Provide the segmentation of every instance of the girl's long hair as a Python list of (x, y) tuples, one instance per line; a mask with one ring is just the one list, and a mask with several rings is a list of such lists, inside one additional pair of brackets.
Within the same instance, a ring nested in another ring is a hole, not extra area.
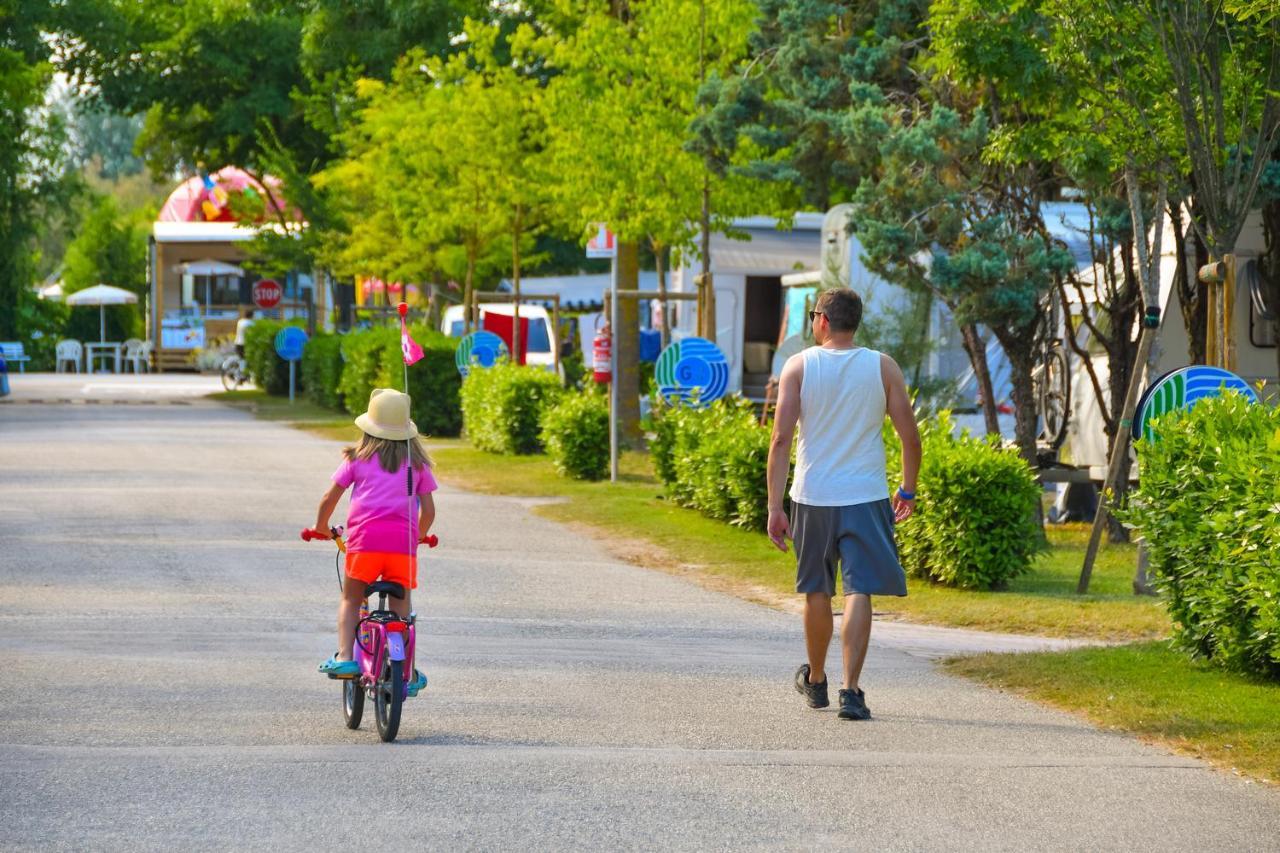
[(347, 460), (365, 460), (377, 457), (380, 467), (389, 473), (396, 473), (405, 465), (407, 452), (412, 459), (413, 468), (431, 467), (432, 463), (418, 436), (408, 440), (393, 440), (380, 438), (364, 433), (356, 446), (344, 448), (343, 453)]

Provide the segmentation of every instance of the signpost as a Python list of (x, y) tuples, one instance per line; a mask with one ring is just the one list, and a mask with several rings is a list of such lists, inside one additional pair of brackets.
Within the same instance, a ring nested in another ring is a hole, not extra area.
[(283, 289), (279, 283), (272, 279), (262, 279), (253, 285), (252, 295), (254, 303), (259, 307), (265, 309), (273, 308), (279, 304), (283, 296)]
[(274, 346), (278, 356), (289, 362), (289, 399), (291, 404), (295, 401), (296, 368), (297, 362), (301, 359), (308, 337), (305, 331), (295, 326), (290, 326), (281, 330), (274, 339)]

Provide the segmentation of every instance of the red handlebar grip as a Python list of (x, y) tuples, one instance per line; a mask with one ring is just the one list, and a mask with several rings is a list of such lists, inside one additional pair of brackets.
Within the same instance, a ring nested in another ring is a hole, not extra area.
[(421, 543), (425, 544), (430, 548), (435, 548), (438, 544), (438, 537), (434, 535), (428, 535), (421, 538)]
[(324, 539), (325, 537), (316, 530), (311, 528), (304, 528), (301, 532), (301, 539), (304, 541), (310, 541), (314, 539)]

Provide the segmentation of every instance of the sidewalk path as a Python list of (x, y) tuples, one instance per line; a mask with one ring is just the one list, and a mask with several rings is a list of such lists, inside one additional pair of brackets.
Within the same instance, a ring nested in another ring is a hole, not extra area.
[(342, 727), (338, 689), (313, 670), (332, 649), (336, 590), (331, 549), (297, 540), (338, 459), (338, 445), (214, 404), (188, 406), (0, 405), (0, 767), (0, 822), (4, 849), (325, 849), (387, 842), (412, 849), (578, 848), (955, 850), (959, 849), (1280, 850), (1280, 793), (933, 670), (926, 647), (912, 654), (877, 641), (864, 680), (875, 721), (853, 724), (804, 708), (789, 682), (803, 649), (797, 618), (715, 593), (670, 575), (626, 566), (515, 502), (446, 489), (439, 495), (441, 548), (431, 554), (417, 602), (428, 690), (407, 705), (399, 743), (380, 745), (370, 725), (354, 733)]

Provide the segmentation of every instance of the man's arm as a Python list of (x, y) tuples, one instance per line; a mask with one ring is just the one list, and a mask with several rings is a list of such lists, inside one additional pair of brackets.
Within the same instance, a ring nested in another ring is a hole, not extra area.
[(800, 356), (794, 356), (786, 362), (779, 380), (778, 398), (767, 466), (768, 506), (769, 511), (767, 529), (769, 537), (780, 550), (787, 551), (786, 538), (791, 536), (788, 519), (784, 511), (784, 497), (790, 465), (791, 449), (800, 412), (800, 393), (803, 374), (803, 362)]
[[(907, 494), (915, 495), (922, 453), (920, 436), (903, 374), (894, 360), (887, 355), (881, 355), (881, 372), (886, 394), (886, 410), (901, 441), (903, 476), (901, 487)], [(915, 507), (915, 499), (906, 500), (895, 490), (892, 500), (896, 521), (903, 521), (911, 515)]]

